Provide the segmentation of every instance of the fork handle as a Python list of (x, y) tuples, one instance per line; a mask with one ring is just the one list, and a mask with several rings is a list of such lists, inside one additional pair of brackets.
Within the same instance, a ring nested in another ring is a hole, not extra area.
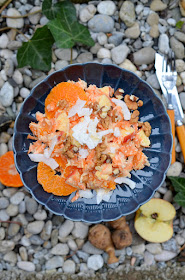
[(175, 114), (173, 109), (169, 110), (171, 109), (167, 109), (167, 112), (171, 122), (171, 128), (173, 139), (172, 155), (172, 157), (171, 164), (172, 164), (176, 161), (175, 152)]
[(177, 135), (179, 140), (183, 156), (184, 160), (185, 163), (185, 127), (183, 124), (179, 126), (176, 126)]

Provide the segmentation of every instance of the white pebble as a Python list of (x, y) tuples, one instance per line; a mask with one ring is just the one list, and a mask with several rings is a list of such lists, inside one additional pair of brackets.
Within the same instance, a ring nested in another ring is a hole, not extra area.
[[(24, 26), (24, 22), (23, 18), (16, 19), (8, 18), (7, 17), (6, 22), (8, 27), (17, 28), (22, 28)], [(7, 16), (21, 16), (21, 14), (14, 8), (9, 8), (7, 12)]]
[(0, 146), (0, 156), (1, 156), (7, 152), (8, 150), (8, 148), (6, 144), (5, 143), (1, 143)]
[(65, 220), (65, 221), (61, 226), (59, 230), (59, 236), (63, 238), (68, 236), (71, 232), (72, 231), (74, 226), (74, 222), (70, 220)]
[(63, 267), (64, 273), (71, 274), (75, 274), (76, 267), (75, 263), (71, 260), (66, 260), (63, 265)]
[(93, 255), (89, 257), (87, 261), (87, 265), (89, 269), (95, 270), (95, 271), (103, 267), (104, 261), (101, 255)]
[[(36, 13), (32, 15), (31, 15), (28, 17), (30, 22), (35, 25), (38, 24), (39, 21), (41, 17), (41, 13), (39, 12), (37, 13)], [(34, 7), (28, 12), (31, 13), (41, 10), (41, 8), (37, 6)]]
[(11, 105), (13, 101), (14, 96), (14, 92), (13, 87), (8, 83), (10, 82), (5, 82), (3, 86), (0, 91), (0, 100), (1, 104), (5, 107), (7, 107), (11, 106)]
[(172, 259), (177, 256), (177, 253), (175, 252), (164, 250), (159, 254), (155, 255), (155, 260), (158, 261), (163, 262), (168, 261)]
[(177, 162), (176, 160), (176, 162), (172, 164), (169, 168), (167, 172), (167, 176), (179, 176), (182, 170), (182, 164), (181, 162)]
[(7, 35), (5, 34), (7, 33), (3, 33), (0, 37), (0, 48), (5, 49), (7, 46), (9, 42), (9, 39)]
[(170, 19), (167, 19), (167, 23), (172, 26), (175, 26), (176, 24), (176, 20), (172, 18), (168, 18)]
[(19, 85), (23, 83), (23, 77), (20, 71), (16, 69), (13, 74), (13, 77), (12, 77), (17, 84)]
[(21, 88), (20, 92), (20, 96), (24, 98), (28, 97), (29, 93), (30, 95), (30, 90), (26, 89), (28, 88), (22, 87), (24, 88)]
[(25, 271), (31, 272), (35, 271), (35, 264), (31, 262), (25, 261), (19, 261), (17, 264), (18, 268), (19, 268)]
[(112, 1), (100, 1), (100, 2), (97, 7), (98, 12), (101, 14), (109, 15), (110, 16), (114, 15), (114, 14), (116, 10), (116, 6), (114, 2)]
[(100, 48), (97, 54), (98, 59), (99, 58), (103, 58), (101, 59), (105, 58), (109, 58), (110, 59), (111, 58), (111, 54), (110, 50), (109, 50), (105, 48)]

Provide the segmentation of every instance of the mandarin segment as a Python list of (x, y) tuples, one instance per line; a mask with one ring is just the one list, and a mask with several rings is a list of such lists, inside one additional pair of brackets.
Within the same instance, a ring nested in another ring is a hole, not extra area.
[(37, 177), (38, 181), (42, 186), (45, 191), (49, 193), (53, 193), (55, 195), (62, 196), (66, 196), (70, 194), (75, 191), (77, 189), (65, 183), (65, 181), (66, 177), (70, 174), (71, 170), (71, 167), (67, 167), (65, 168), (63, 173), (62, 176), (60, 176), (53, 170), (48, 166), (42, 162), (41, 161), (38, 165), (37, 172)]
[(58, 105), (57, 107), (58, 102), (62, 100), (66, 100), (69, 104), (69, 108), (70, 107), (74, 106), (77, 100), (79, 99), (83, 100), (87, 100), (87, 96), (84, 90), (78, 85), (68, 82), (63, 82), (61, 83), (60, 83), (53, 88), (47, 97), (45, 101), (45, 110), (46, 116), (50, 119), (54, 117), (58, 109)]
[(19, 187), (23, 186), (20, 176), (16, 169), (14, 161), (14, 158), (13, 151), (8, 151), (10, 152), (7, 152), (3, 155), (0, 158), (0, 181), (3, 185), (11, 187)]

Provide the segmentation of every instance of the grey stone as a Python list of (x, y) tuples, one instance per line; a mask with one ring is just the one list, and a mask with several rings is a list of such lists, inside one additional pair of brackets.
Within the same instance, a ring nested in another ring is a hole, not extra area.
[(88, 272), (88, 268), (86, 263), (80, 263), (80, 272)]
[(68, 62), (64, 60), (58, 60), (55, 64), (55, 70), (57, 71), (67, 66), (68, 64)]
[(116, 10), (116, 6), (114, 2), (112, 1), (102, 1), (98, 4), (97, 9), (100, 14), (110, 15), (109, 16), (115, 15), (114, 14)]
[(164, 194), (163, 199), (169, 202), (172, 202), (173, 200), (173, 194), (171, 190), (169, 190)]
[(45, 225), (41, 233), (41, 238), (44, 240), (49, 240), (51, 236), (52, 228), (52, 223), (49, 219), (45, 224)]
[(5, 72), (8, 77), (12, 77), (14, 69), (14, 65), (12, 60), (11, 59), (7, 59), (5, 62), (4, 68)]
[(16, 69), (13, 74), (13, 77), (12, 77), (15, 82), (19, 85), (23, 83), (23, 78), (22, 73), (18, 70)]
[(185, 111), (185, 92), (181, 92), (179, 95), (182, 106)]
[(10, 204), (7, 208), (6, 210), (7, 214), (11, 217), (13, 217), (17, 215), (19, 210), (18, 205)]
[(9, 225), (8, 230), (8, 235), (11, 237), (15, 236), (19, 231), (20, 229), (20, 225), (19, 224), (15, 224), (13, 223)]
[(103, 58), (105, 59), (102, 59), (101, 63), (104, 64), (112, 64), (113, 63), (111, 59), (107, 58)]
[(150, 30), (149, 35), (153, 38), (158, 38), (159, 37), (159, 33), (158, 24), (157, 26), (156, 24), (152, 26)]
[(115, 252), (115, 256), (123, 256), (124, 255), (125, 257), (126, 251), (124, 247), (123, 249), (117, 250), (116, 248)]
[(10, 198), (10, 202), (15, 205), (17, 205), (24, 199), (24, 195), (25, 196), (23, 192), (17, 191), (19, 192), (17, 192)]
[[(32, 15), (31, 14), (28, 18), (30, 22), (34, 25), (37, 25), (39, 22), (41, 17), (41, 13), (39, 12), (37, 13), (36, 13)], [(40, 10), (41, 8), (38, 6), (36, 6), (32, 8), (29, 12), (30, 13), (32, 13)]]
[(74, 240), (72, 239), (68, 239), (67, 243), (70, 249), (74, 251), (76, 251), (78, 248)]
[(38, 205), (36, 201), (32, 198), (29, 198), (29, 197), (25, 200), (26, 208), (27, 212), (32, 215), (37, 211), (38, 207)]
[(87, 262), (89, 256), (90, 255), (80, 250), (78, 250), (77, 253), (78, 257), (82, 259), (82, 260)]
[(86, 6), (80, 10), (79, 15), (80, 20), (84, 23), (88, 22), (95, 14), (96, 12), (96, 7), (92, 4)]
[(63, 238), (63, 237), (67, 237), (71, 232), (72, 231), (74, 226), (74, 222), (70, 220), (65, 220), (65, 221), (61, 226), (59, 230), (59, 236)]
[[(0, 52), (0, 56), (5, 59), (9, 59), (13, 58), (14, 55), (12, 51), (7, 49), (2, 49)], [(2, 76), (2, 72), (1, 70), (1, 74)]]
[(67, 255), (69, 252), (69, 246), (68, 248), (67, 244), (58, 243), (57, 245), (52, 248), (51, 253), (51, 254), (56, 255)]
[(11, 251), (12, 252), (7, 252), (4, 256), (4, 258), (3, 256), (4, 261), (8, 262), (13, 263), (15, 264), (17, 261), (17, 256), (15, 252)]
[(163, 251), (162, 250), (161, 244), (157, 243), (150, 243), (146, 245), (146, 248), (148, 252), (154, 255), (159, 254)]
[(178, 245), (181, 246), (185, 243), (185, 238), (183, 237), (179, 234), (178, 233), (175, 237), (176, 240)]
[(168, 250), (173, 252), (177, 252), (178, 249), (176, 240), (174, 239), (176, 238), (171, 238), (171, 239), (163, 243), (162, 242), (162, 247), (164, 250)]
[(138, 22), (135, 22), (134, 25), (130, 26), (132, 27), (127, 28), (125, 32), (125, 36), (132, 39), (137, 39), (139, 37), (140, 33), (140, 28)]
[(98, 43), (94, 43), (96, 44), (94, 46), (90, 48), (91, 53), (93, 54), (97, 54), (97, 53), (101, 47), (102, 46)]
[(181, 72), (185, 71), (185, 62), (181, 59), (176, 59), (176, 68), (177, 72)]
[(170, 260), (177, 256), (177, 253), (169, 251), (163, 250), (161, 253), (154, 256), (155, 260), (161, 262), (165, 262)]
[[(8, 18), (7, 17), (6, 22), (8, 27), (17, 28), (22, 28), (24, 26), (24, 22), (23, 18), (16, 19)], [(21, 16), (20, 12), (18, 11), (14, 8), (9, 8), (7, 11), (7, 16)]]
[(20, 96), (24, 98), (27, 98), (29, 95), (30, 94), (30, 90), (24, 87), (20, 89)]
[(176, 162), (172, 164), (169, 168), (167, 172), (167, 176), (179, 176), (182, 170), (182, 164), (181, 162), (177, 162), (176, 160)]
[(35, 245), (39, 246), (37, 245), (42, 245), (44, 242), (40, 236), (39, 235), (35, 235), (35, 234), (31, 236), (30, 239), (31, 244)]
[(146, 81), (154, 88), (156, 89), (160, 89), (160, 86), (158, 80), (156, 76), (156, 74), (153, 74), (149, 76)]
[(97, 255), (95, 254), (99, 255), (103, 253), (103, 250), (99, 249), (94, 246), (88, 241), (83, 245), (82, 250), (86, 253), (91, 254), (95, 255), (93, 254)]
[(9, 39), (6, 33), (3, 33), (0, 37), (0, 49), (6, 49), (7, 45), (8, 47)]
[(171, 47), (175, 54), (176, 58), (183, 59), (184, 57), (184, 45), (180, 42), (174, 37), (171, 37), (170, 39), (170, 43)]
[(8, 47), (9, 50), (17, 50), (22, 46), (22, 42), (16, 41), (12, 41), (10, 42), (9, 42), (7, 47)]
[(0, 209), (4, 209), (7, 208), (9, 204), (9, 200), (8, 199), (4, 197), (0, 197)]
[(11, 106), (11, 105), (13, 101), (14, 96), (14, 92), (13, 87), (8, 83), (10, 82), (5, 82), (0, 91), (0, 101), (2, 105), (2, 106), (7, 107)]
[(159, 37), (158, 47), (159, 47), (160, 52), (165, 53), (163, 54), (168, 54), (169, 50), (169, 37), (165, 34), (161, 34)]
[(46, 262), (45, 266), (47, 271), (48, 270), (51, 270), (57, 268), (62, 267), (64, 263), (64, 261), (63, 257), (59, 256), (55, 256), (51, 258)]
[(154, 255), (153, 255), (150, 253), (146, 251), (145, 253), (144, 251), (144, 262), (145, 264), (150, 266), (154, 264)]
[(37, 220), (45, 220), (47, 218), (47, 214), (45, 210), (44, 209), (41, 209), (37, 210), (38, 211), (34, 214), (34, 218)]
[(167, 4), (162, 2), (161, 0), (153, 0), (150, 6), (150, 9), (154, 11), (162, 11), (166, 9), (167, 8)]
[(29, 88), (31, 88), (31, 89), (35, 86), (46, 78), (46, 76), (44, 73), (42, 76), (34, 80), (29, 84)]
[(113, 31), (112, 36), (111, 35), (108, 39), (108, 41), (110, 44), (114, 44), (114, 46), (116, 46), (120, 45), (123, 40), (123, 33), (121, 32), (114, 32)]
[(44, 222), (42, 221), (36, 221), (32, 222), (27, 225), (27, 228), (28, 232), (29, 232), (33, 234), (39, 234), (42, 230), (44, 226)]
[(126, 26), (130, 27), (134, 24), (135, 20), (135, 9), (134, 4), (130, 1), (124, 1), (121, 7), (119, 15), (121, 19), (126, 25)]
[(159, 21), (159, 15), (157, 13), (153, 12), (154, 13), (150, 13), (147, 18), (147, 22), (150, 26), (157, 25)]
[[(55, 55), (58, 56), (56, 57), (62, 60), (70, 61), (71, 57), (71, 50), (69, 49), (56, 49), (55, 51)], [(73, 60), (77, 58), (78, 54), (76, 50), (74, 49), (73, 48), (72, 57)]]
[(107, 37), (105, 33), (101, 32), (99, 34), (98, 32), (97, 39), (98, 43), (101, 45), (105, 45), (107, 42)]
[(80, 63), (84, 63), (89, 62), (93, 60), (93, 56), (92, 53), (88, 52), (83, 52), (85, 53), (81, 53), (77, 58), (77, 62)]
[(5, 229), (1, 227), (0, 228), (0, 240), (3, 240), (5, 237)]
[(100, 15), (95, 15), (90, 21), (89, 19), (88, 25), (89, 29), (94, 32), (101, 32), (108, 33), (113, 31), (114, 25), (114, 21), (110, 16), (104, 15), (98, 14)]
[(26, 247), (30, 246), (31, 244), (31, 243), (27, 236), (25, 234), (21, 239), (21, 244)]
[(180, 41), (184, 43), (185, 43), (185, 34), (183, 32), (177, 31), (174, 33), (175, 38)]
[(127, 57), (130, 51), (130, 49), (125, 45), (120, 45), (116, 47), (111, 50), (112, 60), (117, 64), (121, 64)]
[(14, 241), (8, 240), (2, 240), (4, 241), (0, 241), (0, 253), (6, 253), (13, 250), (15, 246), (15, 245)]
[(4, 209), (2, 210), (0, 210), (0, 220), (5, 221), (9, 220), (10, 217)]
[(95, 271), (103, 267), (104, 261), (101, 255), (92, 255), (94, 256), (90, 256), (88, 259), (87, 264), (88, 268), (93, 270)]
[(69, 274), (75, 274), (76, 267), (75, 263), (71, 260), (66, 260), (63, 265), (63, 269), (64, 273)]
[(21, 261), (17, 262), (18, 269), (19, 267), (20, 269), (28, 272), (32, 272), (35, 271), (35, 264), (33, 262), (25, 261)]
[(26, 248), (22, 246), (22, 247), (19, 248), (19, 253), (22, 260), (23, 261), (27, 261), (28, 260), (28, 256)]
[(76, 238), (84, 239), (86, 238), (88, 234), (88, 230), (89, 228), (87, 224), (80, 222), (75, 222), (74, 224), (74, 228), (72, 232), (72, 235)]
[(105, 48), (100, 48), (97, 54), (97, 57), (101, 59), (105, 58), (109, 58), (110, 59), (111, 58), (111, 54), (110, 50), (109, 50)]
[(143, 242), (143, 244), (132, 246), (132, 251), (135, 255), (136, 254), (142, 255), (144, 253), (145, 249), (145, 245)]
[(155, 59), (155, 50), (150, 47), (145, 47), (147, 48), (143, 48), (139, 50), (133, 54), (134, 64), (138, 65), (147, 64), (153, 63)]

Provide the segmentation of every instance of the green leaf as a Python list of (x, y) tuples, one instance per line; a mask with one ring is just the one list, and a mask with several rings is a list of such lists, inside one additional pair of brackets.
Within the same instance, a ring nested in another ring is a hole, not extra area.
[(174, 200), (176, 203), (183, 207), (185, 207), (185, 197), (184, 193), (179, 192), (175, 197)]
[(168, 178), (170, 179), (174, 188), (177, 192), (181, 192), (185, 194), (185, 178), (178, 177), (174, 177), (170, 176)]
[(92, 46), (94, 45), (94, 41), (93, 41), (87, 28), (81, 24), (80, 25), (77, 21), (71, 22), (69, 19), (68, 15), (66, 14), (64, 18), (62, 20), (59, 18), (55, 19), (51, 21), (47, 24), (56, 42), (57, 47), (60, 48), (72, 48), (75, 44), (76, 42), (81, 43), (85, 45)]
[(53, 36), (52, 35), (47, 26), (43, 26), (42, 28), (38, 28), (35, 33), (31, 40), (27, 41), (29, 42), (24, 42), (22, 46), (18, 51), (17, 56), (18, 63), (18, 67), (23, 67), (29, 65), (33, 68), (45, 71), (49, 71), (51, 67), (52, 55), (52, 53), (51, 48), (54, 42)]
[(176, 28), (181, 29), (184, 23), (184, 21), (178, 21), (176, 24)]
[(42, 5), (42, 11), (45, 16), (50, 20), (52, 20), (56, 18), (58, 16), (62, 18), (66, 14), (68, 14), (70, 16), (70, 20), (74, 21), (77, 20), (76, 15), (76, 10), (73, 4), (69, 1), (64, 1), (57, 3), (53, 5), (52, 2), (52, 0), (44, 0), (44, 1)]

